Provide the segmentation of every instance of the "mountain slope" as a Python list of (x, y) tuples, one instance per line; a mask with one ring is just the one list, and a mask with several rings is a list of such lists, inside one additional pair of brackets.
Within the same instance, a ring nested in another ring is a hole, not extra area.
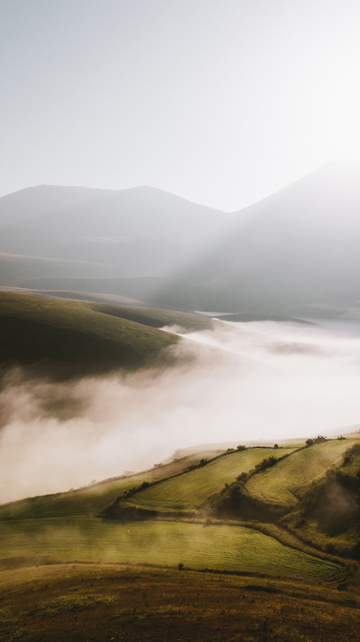
[(167, 275), (169, 271), (185, 265), (187, 261), (216, 238), (229, 217), (221, 211), (199, 205), (160, 190), (148, 187), (141, 187), (117, 191), (72, 187), (40, 186), (26, 189), (0, 198), (0, 252), (101, 263), (113, 266), (118, 276)]
[[(226, 239), (222, 240), (204, 257), (179, 276), (180, 280), (188, 279), (194, 283), (193, 292), (202, 287), (198, 303), (204, 307), (198, 309), (252, 313), (274, 314), (284, 311), (318, 305), (339, 308), (357, 304), (360, 292), (360, 256), (358, 250), (360, 243), (360, 164), (342, 162), (327, 165), (313, 172), (284, 189), (241, 211), (234, 214), (234, 225)], [(164, 306), (167, 300), (173, 300), (178, 287), (176, 279), (153, 300)]]

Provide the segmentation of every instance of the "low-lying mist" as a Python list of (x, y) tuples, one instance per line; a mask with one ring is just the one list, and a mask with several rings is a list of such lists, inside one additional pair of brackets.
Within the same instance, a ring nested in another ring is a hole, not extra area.
[(214, 330), (186, 335), (180, 344), (171, 349), (178, 358), (178, 366), (143, 370), (135, 374), (82, 379), (76, 382), (56, 383), (43, 379), (30, 378), (26, 369), (13, 369), (3, 378), (0, 396), (0, 501), (5, 502), (28, 496), (66, 490), (99, 480), (151, 467), (179, 449), (202, 443), (227, 442), (271, 441), (316, 435), (360, 423), (360, 337), (311, 326), (270, 322), (256, 322), (244, 324), (217, 323)]

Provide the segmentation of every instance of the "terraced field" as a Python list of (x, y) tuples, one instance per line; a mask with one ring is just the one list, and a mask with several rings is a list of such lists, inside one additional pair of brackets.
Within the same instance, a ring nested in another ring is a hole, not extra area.
[(138, 493), (132, 498), (131, 502), (138, 507), (156, 510), (189, 510), (197, 508), (210, 496), (223, 488), (226, 483), (232, 483), (241, 472), (247, 472), (255, 467), (255, 465), (271, 455), (279, 457), (292, 452), (292, 449), (249, 448), (243, 451), (236, 452), (219, 458), (202, 467), (175, 478), (167, 480), (159, 484)]
[(195, 569), (207, 568), (237, 571), (246, 571), (270, 574), (279, 574), (307, 579), (330, 580), (342, 574), (342, 566), (285, 546), (273, 539), (255, 530), (241, 527), (213, 525), (205, 527), (199, 524), (179, 522), (139, 522), (128, 524), (119, 524), (115, 522), (103, 522), (96, 518), (73, 518), (12, 520), (0, 522), (1, 558), (13, 558), (49, 555), (51, 560), (114, 563), (147, 563), (173, 566), (180, 563)]
[(355, 443), (360, 443), (360, 437), (349, 437), (345, 440), (333, 440), (308, 447), (295, 452), (289, 457), (280, 462), (273, 467), (255, 475), (247, 482), (246, 489), (254, 496), (278, 504), (289, 507), (295, 506), (297, 502), (296, 493), (303, 486), (322, 477), (331, 466), (340, 463), (343, 453)]
[(126, 491), (139, 486), (145, 481), (150, 482), (166, 477), (177, 474), (190, 465), (198, 464), (201, 458), (215, 455), (213, 451), (202, 451), (169, 463), (138, 474), (106, 481), (73, 491), (29, 498), (0, 506), (0, 520), (9, 519), (23, 519), (70, 516), (95, 514), (103, 510), (120, 495)]

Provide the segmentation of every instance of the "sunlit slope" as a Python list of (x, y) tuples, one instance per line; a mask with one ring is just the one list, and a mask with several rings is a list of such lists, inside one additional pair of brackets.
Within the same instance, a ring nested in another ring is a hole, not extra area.
[(123, 367), (132, 369), (143, 365), (163, 349), (175, 344), (178, 340), (176, 336), (137, 323), (129, 320), (102, 313), (100, 305), (87, 303), (41, 299), (0, 292), (0, 331), (2, 339), (0, 347), (0, 362), (31, 364), (42, 361), (70, 364), (74, 370), (78, 369), (86, 373)]
[(190, 465), (197, 465), (202, 457), (206, 457), (210, 454), (204, 451), (180, 459), (167, 464), (154, 467), (150, 470), (129, 476), (125, 476), (103, 481), (83, 488), (66, 492), (28, 498), (6, 504), (0, 506), (0, 520), (15, 519), (23, 519), (53, 517), (96, 514), (105, 508), (124, 492), (138, 487), (144, 482), (152, 482), (177, 474)]
[(47, 556), (54, 560), (112, 563), (141, 563), (167, 565), (176, 565), (180, 563), (195, 569), (210, 568), (221, 570), (258, 572), (269, 574), (278, 574), (323, 580), (333, 579), (343, 570), (338, 564), (320, 559), (283, 545), (272, 538), (252, 529), (228, 526), (207, 526), (178, 522), (149, 522), (122, 524), (84, 517), (35, 520), (13, 520), (0, 522), (1, 558)]
[(189, 510), (197, 508), (210, 496), (223, 488), (225, 484), (233, 482), (240, 473), (247, 472), (266, 457), (273, 454), (276, 458), (293, 451), (291, 449), (250, 448), (243, 451), (237, 452), (222, 456), (202, 467), (188, 472), (148, 488), (136, 494), (130, 502), (142, 508), (161, 511), (174, 510)]
[(253, 496), (263, 500), (289, 507), (295, 506), (297, 502), (296, 495), (305, 485), (322, 477), (330, 467), (340, 463), (343, 453), (351, 446), (359, 441), (359, 437), (350, 437), (344, 440), (333, 440), (307, 447), (297, 451), (274, 466), (251, 477), (246, 486), (247, 491)]

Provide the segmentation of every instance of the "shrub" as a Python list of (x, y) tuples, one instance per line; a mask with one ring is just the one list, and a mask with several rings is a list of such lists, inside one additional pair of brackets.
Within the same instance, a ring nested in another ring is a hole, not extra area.
[(257, 464), (255, 466), (255, 470), (259, 471), (273, 466), (277, 463), (278, 459), (273, 456), (269, 456), (271, 457), (266, 458)]

